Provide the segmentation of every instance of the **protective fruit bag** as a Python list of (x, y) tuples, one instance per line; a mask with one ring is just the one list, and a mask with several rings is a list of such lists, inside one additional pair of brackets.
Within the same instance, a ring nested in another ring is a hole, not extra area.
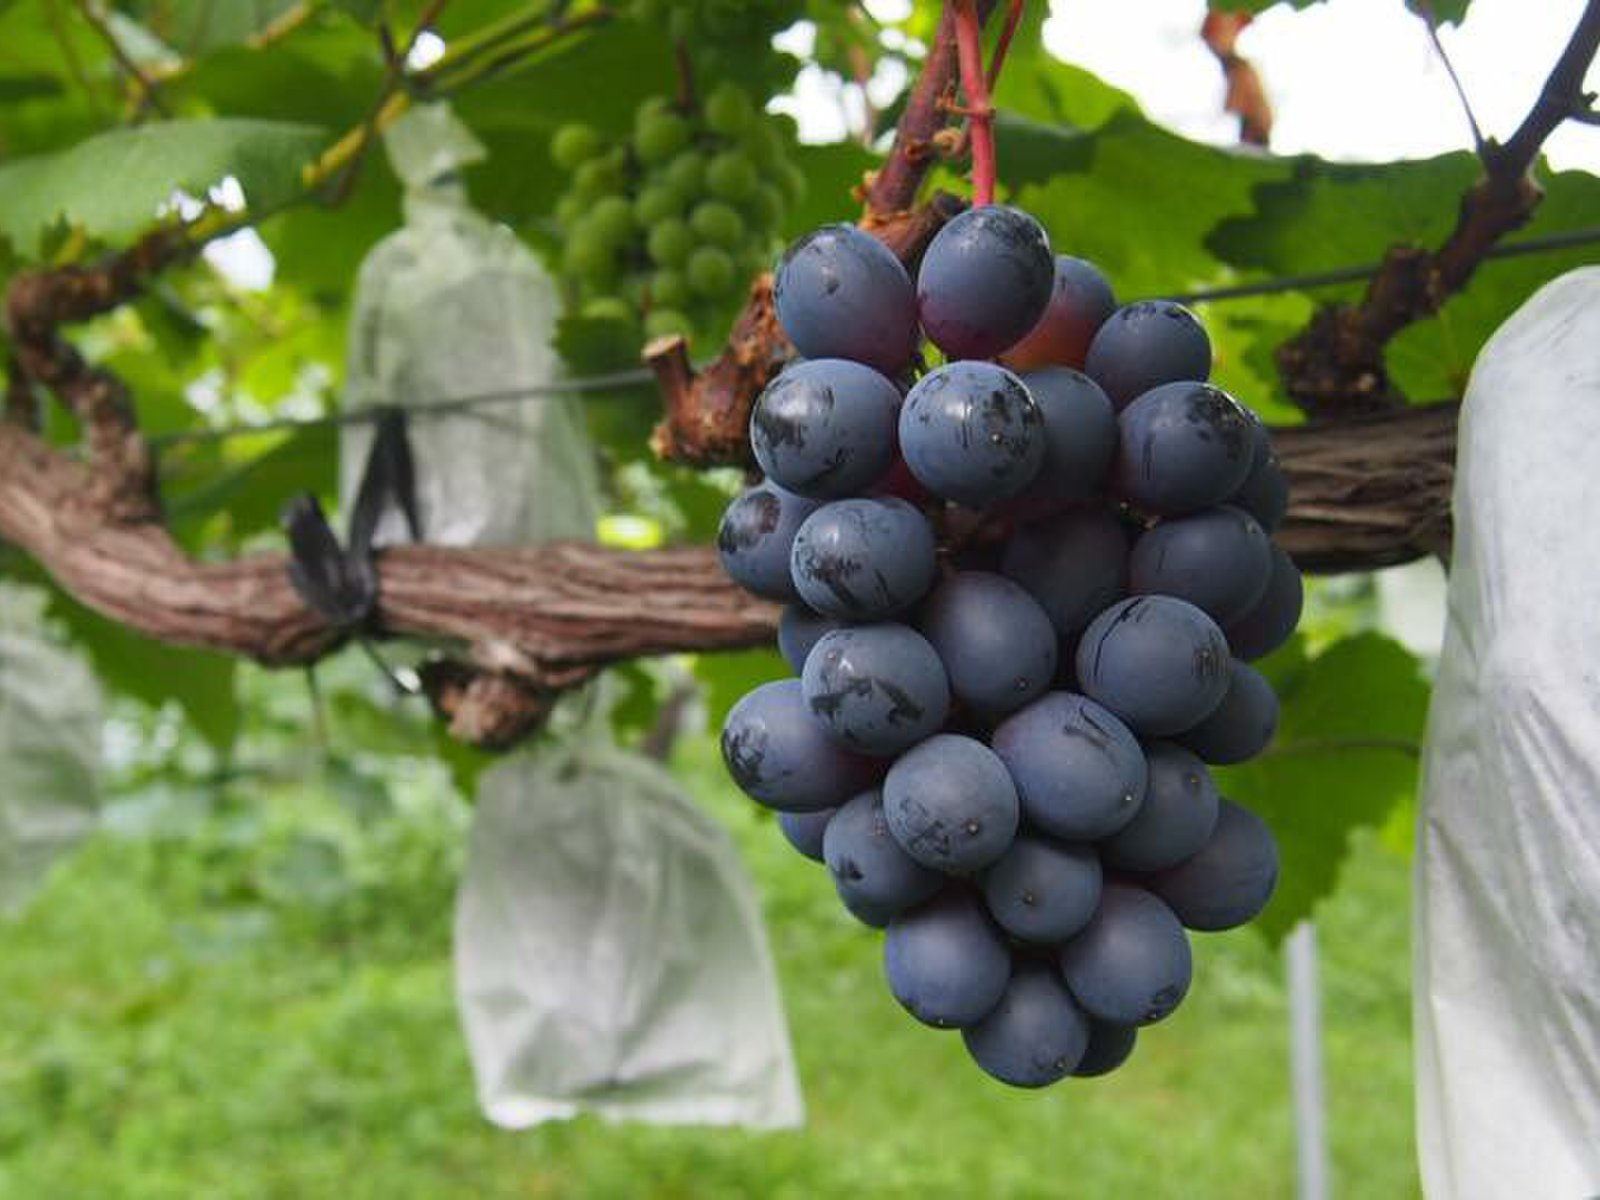
[[(455, 919), (456, 991), (481, 1106), (492, 1122), (517, 1128), (585, 1113), (662, 1122), (777, 1126), (798, 1124), (802, 1110), (779, 989), (752, 885), (730, 841), (660, 766), (614, 743), (603, 682), (558, 707), (549, 729), (482, 775)], [(417, 109), (386, 134), (390, 160), (405, 185), (405, 225), (371, 250), (360, 273), (350, 338), (347, 405), (407, 407), (424, 537), (432, 543), (488, 545), (592, 537), (599, 503), (594, 453), (575, 399), (536, 393), (560, 379), (561, 365), (552, 342), (560, 306), (554, 286), (538, 260), (509, 232), (472, 210), (456, 173), (484, 151), (443, 105)], [(365, 465), (371, 430), (352, 425), (340, 449), (347, 506)], [(379, 541), (404, 538), (399, 522), (380, 529)], [(466, 409), (462, 397), (507, 397)]]

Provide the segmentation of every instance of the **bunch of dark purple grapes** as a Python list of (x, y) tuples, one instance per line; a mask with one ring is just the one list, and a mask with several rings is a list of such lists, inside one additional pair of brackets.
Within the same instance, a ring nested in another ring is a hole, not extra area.
[[(740, 788), (779, 814), (795, 848), (827, 865), (844, 906), (864, 923), (886, 929), (885, 964), (891, 992), (921, 1022), (960, 1030), (973, 1059), (996, 1079), (1028, 1088), (1115, 1069), (1132, 1050), (1136, 1029), (1172, 1013), (1192, 981), (1188, 930), (1222, 930), (1247, 922), (1266, 904), (1278, 876), (1276, 844), (1258, 817), (1220, 796), (1206, 765), (1243, 762), (1265, 748), (1277, 728), (1277, 698), (1250, 661), (1282, 644), (1300, 617), (1301, 578), (1270, 536), (1284, 518), (1287, 491), (1264, 425), (1230, 396), (1209, 383), (1211, 345), (1197, 318), (1177, 303), (1116, 305), (1106, 279), (1087, 261), (1054, 256), (1038, 222), (1017, 209), (989, 206), (965, 211), (936, 234), (913, 280), (884, 245), (852, 226), (825, 226), (790, 247), (775, 278), (778, 318), (801, 355), (757, 399), (749, 438), (766, 479), (729, 505), (718, 538), (726, 571), (752, 593), (786, 602), (779, 647), (800, 677), (761, 685), (735, 705), (721, 734), (724, 757)], [(946, 358), (927, 368), (921, 335)]]

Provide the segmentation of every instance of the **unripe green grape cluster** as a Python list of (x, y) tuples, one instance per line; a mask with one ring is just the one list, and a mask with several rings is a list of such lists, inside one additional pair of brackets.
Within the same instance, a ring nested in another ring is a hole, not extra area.
[(675, 40), (695, 44), (702, 58), (709, 62), (714, 60), (716, 50), (730, 45), (765, 44), (775, 31), (785, 28), (806, 14), (806, 6), (799, 0), (633, 0), (631, 11), (636, 18), (655, 27), (662, 28)]
[(782, 135), (743, 88), (724, 81), (688, 112), (661, 96), (648, 99), (637, 110), (631, 131), (622, 139), (609, 139), (586, 124), (568, 124), (556, 130), (551, 143), (551, 157), (571, 178), (554, 212), (561, 231), (561, 275), (575, 293), (582, 316), (642, 319), (645, 335), (690, 334), (725, 313), (748, 279), (770, 265), (785, 216), (804, 188), (803, 176), (787, 156)]

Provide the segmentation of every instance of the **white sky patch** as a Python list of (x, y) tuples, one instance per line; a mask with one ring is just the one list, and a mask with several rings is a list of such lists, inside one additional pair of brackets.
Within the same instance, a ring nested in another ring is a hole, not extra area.
[(415, 38), (406, 59), (407, 68), (414, 71), (424, 70), (437, 62), (444, 56), (447, 47), (444, 39), (430, 30), (423, 30)]
[[(1471, 147), (1467, 121), (1422, 23), (1398, 0), (1339, 0), (1296, 11), (1280, 6), (1264, 13), (1240, 38), (1239, 51), (1257, 64), (1276, 112), (1272, 148), (1281, 153), (1315, 153), (1331, 159), (1380, 161), (1429, 155)], [(1134, 94), (1153, 119), (1199, 141), (1233, 142), (1238, 126), (1221, 112), (1223, 85), (1220, 67), (1198, 36), (1205, 0), (1056, 0), (1045, 33), (1048, 48)], [(1444, 29), (1441, 35), (1487, 135), (1506, 137), (1527, 111), (1581, 13), (1584, 0), (1475, 0), (1463, 25)], [(1556, 167), (1600, 170), (1600, 128), (1568, 123), (1545, 144)], [(1591, 70), (1588, 87), (1600, 87), (1600, 71)]]

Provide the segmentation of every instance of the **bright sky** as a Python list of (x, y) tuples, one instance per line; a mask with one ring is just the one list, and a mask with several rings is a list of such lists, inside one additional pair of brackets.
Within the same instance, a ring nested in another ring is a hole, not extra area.
[[(1239, 48), (1261, 71), (1277, 113), (1272, 148), (1285, 153), (1312, 152), (1331, 158), (1380, 160), (1426, 156), (1471, 145), (1467, 122), (1421, 21), (1399, 0), (1325, 0), (1301, 12), (1279, 5), (1259, 17), (1240, 39)], [(1045, 33), (1050, 50), (1134, 94), (1153, 118), (1197, 140), (1233, 142), (1237, 124), (1223, 113), (1221, 69), (1198, 36), (1206, 0), (1056, 0)], [(1463, 26), (1444, 29), (1442, 37), (1487, 134), (1506, 136), (1526, 112), (1579, 16), (1584, 0), (1474, 0)], [(794, 99), (774, 106), (797, 116), (806, 141), (837, 141), (860, 115), (860, 96), (814, 69), (802, 74)], [(1567, 124), (1545, 144), (1554, 164), (1600, 171), (1600, 127)], [(888, 20), (905, 15), (907, 0), (869, 0), (869, 8)], [(802, 25), (782, 41), (803, 53), (810, 48), (811, 32)], [(892, 95), (901, 77), (885, 71), (873, 90)], [(1600, 71), (1592, 71), (1589, 86), (1600, 90)]]
[[(1423, 156), (1471, 146), (1467, 120), (1421, 22), (1400, 0), (1329, 0), (1298, 12), (1280, 4), (1259, 17), (1239, 40), (1238, 51), (1258, 65), (1276, 112), (1272, 149), (1286, 153), (1313, 152), (1330, 158), (1378, 160)], [(1198, 140), (1232, 141), (1237, 126), (1221, 110), (1223, 86), (1218, 65), (1197, 35), (1206, 0), (1055, 0), (1045, 42), (1054, 53), (1088, 68), (1135, 95), (1153, 118)], [(1474, 0), (1463, 25), (1442, 30), (1442, 38), (1486, 134), (1507, 136), (1527, 111), (1577, 20), (1584, 0)], [(1600, 128), (1568, 123), (1545, 144), (1554, 165), (1600, 171)], [(1589, 88), (1600, 89), (1600, 71), (1590, 71)]]

